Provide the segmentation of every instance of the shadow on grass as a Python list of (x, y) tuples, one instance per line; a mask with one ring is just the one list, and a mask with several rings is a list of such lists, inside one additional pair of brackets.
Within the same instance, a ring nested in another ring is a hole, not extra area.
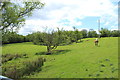
[(100, 47), (100, 45), (95, 45), (96, 47)]
[(82, 40), (80, 41), (76, 42), (78, 43), (82, 43), (84, 41)]
[(64, 54), (71, 51), (72, 50), (55, 50), (51, 53), (54, 55)]
[(46, 52), (38, 52), (34, 54), (36, 55), (55, 55), (64, 54), (72, 50), (54, 50), (50, 53)]

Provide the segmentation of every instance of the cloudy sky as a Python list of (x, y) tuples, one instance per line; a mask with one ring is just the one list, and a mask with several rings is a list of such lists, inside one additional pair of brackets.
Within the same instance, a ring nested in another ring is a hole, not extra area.
[(47, 26), (50, 29), (56, 29), (58, 26), (60, 29), (62, 28), (66, 30), (73, 30), (73, 26), (80, 30), (83, 29), (87, 29), (87, 30), (91, 29), (98, 30), (98, 21), (100, 18), (100, 24), (102, 28), (107, 28), (111, 30), (116, 29), (118, 29), (118, 1), (120, 0), (42, 0), (45, 4), (44, 8), (40, 10), (36, 10), (34, 11), (32, 16), (26, 19), (25, 25), (19, 30), (19, 34), (26, 35), (33, 32), (40, 31), (44, 31)]

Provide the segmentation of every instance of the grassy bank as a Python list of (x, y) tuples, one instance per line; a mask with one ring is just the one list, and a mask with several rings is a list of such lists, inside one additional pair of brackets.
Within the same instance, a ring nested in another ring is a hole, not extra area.
[(89, 38), (83, 39), (83, 42), (79, 43), (74, 43), (70, 45), (63, 46), (59, 46), (56, 50), (56, 53), (55, 53), (51, 55), (45, 55), (35, 54), (37, 53), (46, 52), (46, 47), (44, 46), (34, 45), (30, 42), (22, 43), (8, 44), (2, 47), (2, 53), (5, 54), (27, 54), (27, 57), (29, 58), (20, 58), (13, 60), (7, 62), (2, 65), (4, 66), (8, 66), (12, 64), (19, 65), (18, 63), (21, 62), (28, 61), (26, 60), (31, 61), (41, 56), (42, 57), (46, 58), (46, 63), (45, 61), (43, 68), (42, 66), (42, 71), (38, 72), (35, 72), (29, 76), (25, 76), (25, 77), (36, 78), (90, 78), (88, 77), (95, 78), (107, 78), (118, 77), (118, 39), (116, 36), (115, 38), (111, 37), (109, 38), (100, 38), (99, 41), (100, 41), (99, 46), (94, 46), (94, 39), (96, 38)]

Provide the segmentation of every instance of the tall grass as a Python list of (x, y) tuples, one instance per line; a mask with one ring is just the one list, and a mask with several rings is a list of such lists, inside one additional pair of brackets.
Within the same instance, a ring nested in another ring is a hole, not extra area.
[[(11, 78), (20, 78), (26, 75), (29, 75), (33, 72), (37, 71), (41, 71), (41, 66), (42, 68), (44, 61), (45, 63), (45, 59), (40, 57), (39, 58), (33, 61), (27, 61), (23, 63), (19, 63), (19, 65), (15, 66), (17, 65), (12, 65), (5, 67), (4, 66), (2, 71), (3, 75)], [(25, 65), (23, 66), (20, 65)]]

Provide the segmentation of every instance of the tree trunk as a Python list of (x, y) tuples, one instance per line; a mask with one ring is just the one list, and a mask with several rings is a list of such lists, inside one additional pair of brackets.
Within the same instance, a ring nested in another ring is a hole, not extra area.
[(47, 46), (47, 52), (50, 53), (51, 51), (51, 46)]

